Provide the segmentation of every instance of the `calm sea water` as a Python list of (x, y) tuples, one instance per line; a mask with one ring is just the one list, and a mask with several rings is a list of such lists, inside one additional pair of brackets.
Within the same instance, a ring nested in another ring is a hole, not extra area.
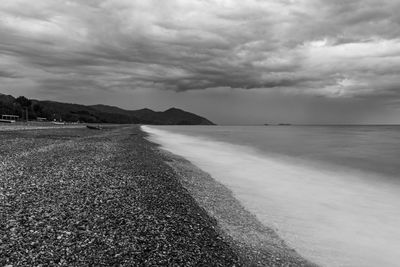
[(400, 266), (400, 126), (394, 126), (147, 126), (142, 129), (148, 132), (151, 140), (162, 145), (164, 149), (186, 158), (210, 174), (218, 181), (231, 189), (237, 199), (264, 224), (275, 229), (283, 239), (305, 257), (323, 266)]

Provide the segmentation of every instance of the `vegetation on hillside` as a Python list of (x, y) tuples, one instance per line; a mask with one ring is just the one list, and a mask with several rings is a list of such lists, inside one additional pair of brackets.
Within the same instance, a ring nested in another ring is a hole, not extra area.
[(26, 114), (28, 114), (29, 120), (34, 120), (40, 117), (45, 118), (50, 121), (56, 120), (58, 121), (96, 123), (117, 123), (121, 124), (132, 123), (170, 125), (212, 125), (213, 123), (205, 118), (199, 116), (176, 108), (172, 108), (162, 112), (157, 112), (149, 109), (133, 110), (125, 110), (117, 107), (104, 105), (96, 105), (88, 106), (76, 104), (65, 103), (50, 101), (44, 101), (29, 99), (23, 96), (15, 98), (13, 96), (0, 94), (0, 114), (7, 114), (18, 115), (22, 119), (26, 119)]

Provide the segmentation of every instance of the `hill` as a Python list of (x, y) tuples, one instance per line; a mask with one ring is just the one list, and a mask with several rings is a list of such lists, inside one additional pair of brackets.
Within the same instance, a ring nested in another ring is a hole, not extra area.
[(44, 101), (32, 99), (28, 99), (24, 97), (15, 98), (9, 95), (0, 94), (0, 114), (14, 114), (23, 117), (23, 110), (28, 109), (29, 119), (35, 119), (38, 117), (43, 117), (49, 120), (59, 120), (73, 122), (79, 121), (89, 123), (129, 123), (146, 124), (169, 125), (212, 125), (215, 124), (205, 118), (197, 115), (177, 108), (173, 108), (163, 111), (154, 111), (150, 109), (130, 110), (122, 109), (114, 106), (102, 105), (85, 105), (66, 103), (51, 101)]

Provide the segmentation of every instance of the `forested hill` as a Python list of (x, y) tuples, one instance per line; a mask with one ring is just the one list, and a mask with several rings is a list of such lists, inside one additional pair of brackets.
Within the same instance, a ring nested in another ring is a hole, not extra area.
[(148, 124), (171, 125), (213, 125), (213, 123), (207, 119), (192, 113), (176, 108), (172, 108), (161, 112), (148, 109), (132, 110), (126, 110), (114, 106), (100, 105), (91, 105), (91, 106), (58, 102), (50, 101), (43, 101), (32, 99), (28, 99), (22, 96), (17, 98), (9, 95), (0, 94), (0, 114), (12, 114), (21, 116), (25, 116), (24, 110), (28, 109), (29, 119), (33, 120), (40, 116), (49, 120), (60, 120), (70, 122), (75, 122), (77, 121), (91, 123), (133, 123)]

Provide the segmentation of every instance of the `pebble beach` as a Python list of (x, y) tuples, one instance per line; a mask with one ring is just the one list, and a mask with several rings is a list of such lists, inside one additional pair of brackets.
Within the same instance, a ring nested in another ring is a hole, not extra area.
[[(100, 131), (77, 126), (13, 129), (0, 127), (0, 266), (243, 266), (314, 266), (284, 244), (273, 231), (260, 225), (252, 215), (243, 210), (226, 189), (222, 188), (209, 177), (183, 160), (160, 151), (156, 144), (150, 143), (138, 125), (123, 126), (106, 126)], [(227, 210), (222, 203), (231, 203)]]

